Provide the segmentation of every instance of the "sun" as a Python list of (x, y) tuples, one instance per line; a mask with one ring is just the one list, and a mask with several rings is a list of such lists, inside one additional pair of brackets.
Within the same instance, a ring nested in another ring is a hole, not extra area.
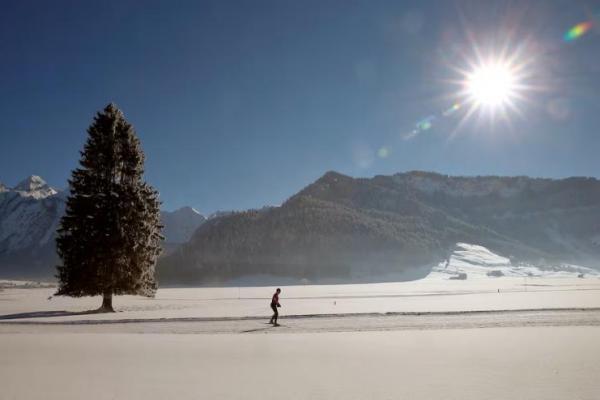
[(517, 81), (517, 77), (508, 64), (500, 62), (491, 62), (486, 64), (475, 67), (471, 72), (467, 73), (464, 84), (466, 93), (470, 100), (476, 106), (490, 108), (503, 107), (509, 105), (514, 101), (518, 88)]
[(537, 90), (532, 84), (531, 80), (533, 75), (534, 62), (530, 55), (525, 52), (525, 47), (512, 52), (506, 47), (495, 51), (492, 47), (485, 52), (476, 47), (475, 56), (464, 59), (464, 66), (452, 68), (459, 74), (459, 78), (450, 82), (458, 85), (460, 89), (452, 94), (452, 99), (464, 111), (455, 132), (474, 116), (478, 122), (488, 122), (493, 127), (499, 122), (512, 128), (513, 114), (523, 118), (525, 108), (530, 102), (530, 96), (533, 90)]

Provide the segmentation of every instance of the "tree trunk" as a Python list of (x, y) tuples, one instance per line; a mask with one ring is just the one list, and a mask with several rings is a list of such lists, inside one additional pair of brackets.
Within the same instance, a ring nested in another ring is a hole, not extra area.
[(112, 304), (112, 292), (105, 292), (103, 296), (103, 300), (102, 305), (99, 310), (99, 311), (104, 312), (114, 312), (114, 310)]

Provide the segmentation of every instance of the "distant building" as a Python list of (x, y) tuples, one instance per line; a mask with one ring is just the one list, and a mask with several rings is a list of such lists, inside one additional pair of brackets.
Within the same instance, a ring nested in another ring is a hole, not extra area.
[(467, 278), (467, 274), (463, 272), (459, 272), (457, 275), (453, 276), (452, 276), (448, 279), (455, 280), (466, 280)]

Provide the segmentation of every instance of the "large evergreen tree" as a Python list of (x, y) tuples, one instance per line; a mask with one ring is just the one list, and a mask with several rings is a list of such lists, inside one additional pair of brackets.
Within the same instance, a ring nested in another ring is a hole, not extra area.
[(103, 111), (98, 113), (88, 131), (88, 139), (81, 154), (80, 167), (74, 170), (69, 181), (70, 191), (65, 215), (62, 219), (57, 238), (57, 250), (63, 264), (57, 266), (59, 283), (57, 294), (77, 297), (103, 295), (101, 310), (112, 311), (112, 296), (126, 294), (153, 296), (157, 287), (154, 275), (155, 264), (160, 252), (161, 231), (158, 193), (143, 180), (144, 155), (133, 127), (126, 121), (122, 112), (113, 104), (109, 104)]

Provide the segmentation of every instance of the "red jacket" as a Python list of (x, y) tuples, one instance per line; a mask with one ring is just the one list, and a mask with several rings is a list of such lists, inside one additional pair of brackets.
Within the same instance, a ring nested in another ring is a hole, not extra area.
[(275, 305), (279, 305), (279, 295), (277, 292), (273, 295), (271, 304)]

